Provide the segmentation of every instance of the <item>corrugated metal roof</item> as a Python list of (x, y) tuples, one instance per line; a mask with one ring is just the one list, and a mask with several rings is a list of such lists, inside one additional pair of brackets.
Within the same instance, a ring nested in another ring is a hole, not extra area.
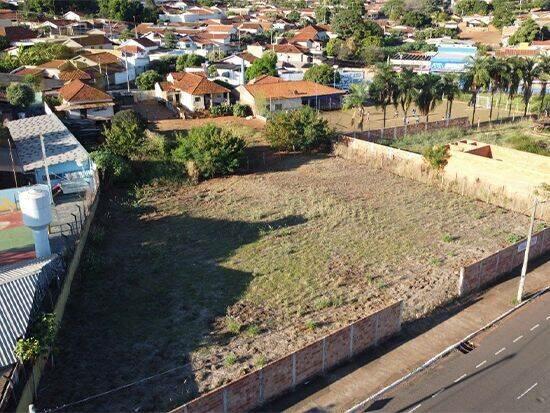
[(37, 315), (40, 309), (49, 284), (54, 277), (60, 278), (64, 275), (63, 262), (59, 255), (55, 254), (47, 258), (38, 259), (23, 263), (2, 267), (0, 271), (0, 367), (8, 366), (18, 361), (13, 353), (16, 343), (19, 338), (25, 335), (29, 326)]

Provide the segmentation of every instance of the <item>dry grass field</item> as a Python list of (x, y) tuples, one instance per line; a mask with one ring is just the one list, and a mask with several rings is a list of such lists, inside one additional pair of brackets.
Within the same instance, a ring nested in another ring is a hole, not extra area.
[(138, 187), (128, 193), (104, 194), (80, 274), (75, 283), (61, 330), (55, 367), (46, 374), (38, 398), (38, 408), (48, 408), (71, 402), (159, 373), (163, 374), (123, 390), (68, 407), (68, 411), (147, 411), (173, 408), (201, 391), (217, 386), (281, 356), (392, 301), (405, 299), (406, 319), (424, 315), (456, 294), (459, 266), (493, 252), (526, 232), (526, 217), (338, 158), (321, 156), (288, 156), (266, 172), (215, 179), (193, 186), (156, 183)]

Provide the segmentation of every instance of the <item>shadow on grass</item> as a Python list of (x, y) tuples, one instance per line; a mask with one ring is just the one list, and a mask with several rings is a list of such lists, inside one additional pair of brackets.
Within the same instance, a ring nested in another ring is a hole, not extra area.
[[(55, 366), (46, 373), (40, 386), (37, 405), (41, 409), (67, 404), (66, 411), (156, 411), (174, 408), (197, 395), (197, 381), (209, 378), (211, 360), (206, 360), (206, 368), (192, 372), (187, 364), (191, 352), (217, 343), (212, 324), (215, 318), (224, 315), (228, 307), (239, 300), (253, 278), (253, 273), (231, 269), (227, 261), (238, 248), (258, 240), (266, 229), (298, 225), (306, 221), (301, 216), (289, 216), (279, 220), (260, 222), (231, 221), (199, 218), (185, 215), (162, 217), (153, 216), (145, 219), (143, 212), (123, 206), (122, 201), (106, 194), (102, 199), (81, 265), (81, 271), (74, 283), (57, 342), (58, 351), (55, 357)], [(78, 404), (69, 404), (90, 396), (107, 391), (161, 372), (166, 373), (128, 388)]]

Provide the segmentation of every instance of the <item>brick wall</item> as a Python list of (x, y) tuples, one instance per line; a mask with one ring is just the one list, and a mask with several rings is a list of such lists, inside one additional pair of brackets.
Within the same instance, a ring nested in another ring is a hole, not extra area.
[(334, 332), (311, 344), (299, 350), (269, 364), (228, 384), (203, 395), (177, 408), (172, 412), (193, 413), (220, 412), (240, 412), (252, 410), (269, 400), (291, 390), (297, 385), (311, 378), (324, 372), (373, 346), (380, 344), (385, 340), (400, 331), (401, 325), (402, 302), (400, 301)]
[[(524, 240), (499, 251), (481, 260), (462, 268), (461, 269), (458, 285), (459, 296), (462, 296), (479, 289), (489, 284), (500, 277), (508, 273), (515, 268), (520, 266), (523, 262), (525, 251), (526, 241)], [(550, 228), (548, 228), (533, 235), (529, 255), (530, 259), (536, 258), (550, 251)]]

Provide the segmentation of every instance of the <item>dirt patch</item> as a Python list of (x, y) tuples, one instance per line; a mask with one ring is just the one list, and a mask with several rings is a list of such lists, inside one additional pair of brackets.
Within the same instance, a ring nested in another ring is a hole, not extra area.
[(456, 294), (459, 266), (480, 258), (507, 244), (510, 234), (524, 233), (528, 218), (361, 165), (328, 156), (293, 156), (284, 159), (268, 172), (211, 180), (194, 187), (161, 185), (139, 188), (132, 197), (114, 195), (104, 200), (97, 219), (106, 236), (87, 251), (82, 277), (76, 281), (61, 331), (55, 369), (47, 374), (39, 393), (38, 407), (51, 407), (83, 398), (158, 373), (165, 373), (134, 387), (76, 405), (73, 409), (92, 411), (164, 410), (175, 407), (196, 394), (226, 382), (290, 352), (399, 298), (406, 301), (405, 319), (421, 316)]
[(171, 119), (161, 120), (154, 122), (151, 127), (153, 131), (163, 132), (185, 130), (211, 123), (219, 126), (226, 125), (236, 125), (247, 126), (256, 130), (263, 130), (266, 123), (258, 119), (249, 119), (230, 116), (221, 117), (198, 119)]

